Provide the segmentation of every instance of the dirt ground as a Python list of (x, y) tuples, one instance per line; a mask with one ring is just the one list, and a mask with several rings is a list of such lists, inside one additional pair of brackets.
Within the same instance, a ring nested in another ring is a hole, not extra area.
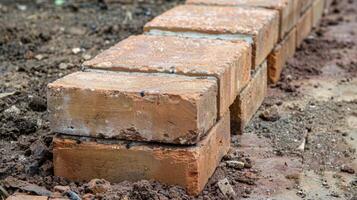
[(130, 35), (141, 33), (142, 27), (148, 20), (182, 1), (166, 1), (162, 0), (136, 1), (134, 5), (125, 3), (109, 5), (102, 3), (74, 0), (60, 6), (53, 5), (53, 1), (36, 0), (32, 2), (16, 0), (1, 0), (0, 5), (0, 199), (4, 198), (6, 193), (23, 192), (41, 195), (62, 195), (72, 199), (78, 199), (77, 195), (91, 199), (218, 199), (279, 199), (283, 200), (308, 199), (357, 199), (357, 162), (356, 158), (357, 134), (357, 0), (340, 0), (335, 2), (327, 15), (297, 51), (295, 57), (290, 59), (279, 83), (270, 86), (268, 97), (242, 136), (233, 136), (231, 151), (223, 160), (201, 195), (197, 197), (189, 197), (181, 187), (163, 185), (156, 182), (142, 181), (134, 183), (127, 182), (112, 184), (99, 180), (88, 183), (73, 182), (53, 176), (52, 155), (52, 135), (49, 129), (46, 110), (46, 85), (52, 81), (81, 68), (81, 63)]

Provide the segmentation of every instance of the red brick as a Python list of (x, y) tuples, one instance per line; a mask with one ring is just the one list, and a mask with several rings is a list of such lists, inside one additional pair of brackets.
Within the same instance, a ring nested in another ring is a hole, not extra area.
[(283, 39), (286, 34), (295, 26), (300, 15), (301, 14), (297, 11), (298, 5), (296, 0), (276, 0), (272, 1), (266, 0), (187, 0), (186, 3), (189, 4), (207, 5), (230, 6), (241, 6), (260, 7), (279, 11), (280, 21), (280, 39)]
[(215, 6), (184, 5), (182, 6), (178, 6), (153, 19), (153, 20), (145, 25), (144, 30), (150, 34), (179, 35), (186, 37), (203, 37), (236, 40), (245, 40), (253, 42), (253, 67), (263, 62), (264, 60), (273, 48), (278, 39), (279, 31), (279, 20), (278, 11), (261, 8)]
[(313, 22), (312, 23), (314, 27), (318, 26), (319, 23), (322, 17), (324, 12), (325, 0), (315, 0), (313, 4), (313, 9), (312, 7), (313, 11), (312, 10), (313, 14), (313, 20), (312, 18)]
[(267, 66), (265, 61), (260, 68), (256, 71), (249, 84), (243, 90), (237, 98), (234, 103), (230, 108), (231, 114), (231, 120), (232, 128), (234, 132), (242, 133), (244, 128), (249, 122), (258, 109), (261, 105), (266, 95), (267, 91)]
[(141, 35), (139, 36), (133, 36), (119, 43), (113, 47), (103, 52), (93, 59), (84, 63), (85, 66), (94, 68), (118, 71), (143, 72), (149, 73), (153, 72), (172, 73), (191, 76), (212, 76), (217, 78), (219, 87), (218, 108), (220, 117), (226, 113), (240, 91), (246, 86), (250, 79), (251, 59), (251, 47), (246, 41), (238, 41), (234, 42), (217, 40), (184, 38), (165, 36), (157, 36)]
[(303, 41), (310, 33), (312, 29), (312, 17), (313, 19), (312, 11), (312, 7), (305, 12), (305, 13), (300, 19), (296, 27), (297, 33), (297, 45), (295, 46), (299, 47)]
[(268, 78), (270, 82), (275, 83), (279, 81), (282, 70), (287, 60), (294, 55), (296, 47), (296, 29), (294, 28), (285, 38), (283, 41), (278, 44), (270, 54), (267, 59), (268, 65)]
[(100, 140), (93, 141), (92, 139), (68, 138), (58, 137), (54, 139), (54, 172), (56, 176), (64, 177), (73, 180), (89, 181), (93, 178), (102, 178), (114, 183), (124, 181), (155, 180), (167, 184), (178, 185), (186, 188), (190, 194), (196, 195), (201, 192), (208, 180), (215, 170), (220, 161), (230, 148), (230, 129), (229, 114), (227, 114), (212, 128), (207, 136), (195, 146), (187, 146), (177, 147), (165, 145), (160, 145), (139, 143), (115, 142)]
[(48, 85), (48, 106), (51, 128), (53, 132), (75, 135), (145, 141), (153, 141), (169, 143), (186, 144), (196, 143), (215, 124), (217, 115), (216, 107), (217, 103), (217, 85), (215, 78), (200, 78), (166, 74), (127, 73), (121, 72), (98, 71), (80, 72), (69, 75)]

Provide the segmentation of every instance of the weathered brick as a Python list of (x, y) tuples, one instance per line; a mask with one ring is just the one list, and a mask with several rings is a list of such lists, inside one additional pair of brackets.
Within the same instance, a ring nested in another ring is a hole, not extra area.
[(58, 137), (54, 139), (54, 172), (56, 176), (64, 177), (73, 180), (81, 180), (87, 181), (93, 178), (103, 178), (114, 183), (124, 181), (154, 180), (173, 185), (179, 185), (186, 188), (190, 194), (196, 195), (201, 192), (208, 180), (215, 170), (220, 161), (230, 148), (230, 129), (229, 114), (227, 113), (210, 131), (208, 135), (195, 146), (186, 146), (178, 147), (167, 145), (161, 145), (146, 143), (132, 143), (104, 140), (98, 140), (94, 141), (88, 138), (70, 138)]
[(298, 5), (298, 12), (299, 10), (301, 17), (312, 5), (314, 0), (296, 0)]
[(298, 5), (296, 0), (276, 0), (272, 1), (266, 0), (186, 0), (187, 4), (210, 5), (227, 6), (241, 6), (260, 7), (269, 9), (273, 9), (279, 11), (280, 21), (280, 39), (283, 39), (286, 34), (295, 26), (301, 14), (297, 11)]
[(244, 88), (233, 104), (230, 109), (231, 113), (231, 124), (233, 132), (238, 132), (238, 135), (242, 133), (244, 128), (248, 123), (261, 105), (266, 95), (267, 91), (267, 65), (265, 61), (258, 69), (253, 76), (246, 88)]
[(94, 68), (118, 71), (143, 72), (151, 72), (172, 73), (190, 76), (212, 76), (217, 78), (219, 90), (218, 103), (219, 117), (229, 111), (229, 107), (233, 102), (241, 90), (246, 86), (250, 79), (251, 59), (251, 47), (246, 41), (235, 41), (237, 42), (216, 40), (184, 38), (167, 36), (159, 36), (141, 35), (139, 36), (132, 36), (100, 54), (92, 60), (84, 63), (85, 66)]
[(294, 55), (296, 47), (296, 29), (294, 28), (284, 39), (283, 41), (279, 43), (269, 55), (267, 59), (268, 65), (268, 78), (270, 82), (275, 83), (279, 81), (282, 70), (287, 60)]
[(111, 72), (99, 70), (84, 72), (78, 72), (67, 76), (49, 84), (47, 97), (51, 128), (55, 132), (74, 135), (123, 139), (139, 141), (153, 141), (169, 143), (186, 144), (196, 143), (215, 124), (217, 115), (216, 107), (217, 93), (217, 86), (216, 79), (212, 77), (200, 78), (166, 74), (129, 73), (119, 72)]
[(313, 23), (312, 21), (313, 27), (319, 26), (318, 25), (322, 17), (324, 12), (325, 0), (315, 0), (313, 4), (313, 9), (312, 7), (313, 11), (312, 10), (313, 14)]
[(174, 8), (155, 18), (150, 22), (145, 25), (144, 30), (150, 34), (171, 35), (187, 37), (201, 37), (222, 39), (231, 40), (245, 40), (253, 43), (253, 67), (263, 62), (264, 60), (273, 48), (278, 39), (279, 33), (279, 16), (278, 11), (261, 8), (238, 7), (218, 6), (184, 5)]
[(303, 41), (310, 33), (312, 29), (312, 16), (313, 18), (312, 12), (312, 8), (309, 8), (300, 19), (296, 27), (297, 33), (297, 37), (296, 42), (297, 40), (297, 45), (295, 46), (299, 47)]

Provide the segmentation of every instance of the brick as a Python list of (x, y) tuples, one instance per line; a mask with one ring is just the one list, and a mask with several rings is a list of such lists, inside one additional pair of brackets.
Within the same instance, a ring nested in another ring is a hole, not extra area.
[(262, 8), (258, 8), (217, 6), (183, 5), (174, 8), (155, 18), (150, 22), (145, 25), (144, 30), (150, 34), (171, 35), (187, 37), (203, 37), (230, 40), (245, 40), (253, 43), (253, 61), (252, 66), (254, 67), (264, 61), (264, 60), (273, 48), (278, 39), (279, 31), (279, 17), (277, 11)]
[(268, 78), (271, 83), (276, 83), (279, 81), (282, 70), (287, 60), (293, 56), (295, 52), (296, 46), (296, 29), (294, 28), (284, 39), (283, 41), (279, 43), (269, 55), (267, 59), (268, 65)]
[(312, 21), (313, 19), (312, 25), (313, 23), (313, 27), (317, 27), (322, 17), (324, 12), (325, 0), (315, 0), (313, 4), (312, 10), (313, 14), (313, 18)]
[(301, 18), (296, 27), (297, 31), (297, 45), (295, 46), (299, 47), (303, 41), (310, 33), (312, 29), (312, 10), (310, 7)]
[(208, 180), (215, 170), (223, 156), (227, 153), (230, 147), (230, 131), (229, 112), (210, 130), (210, 132), (206, 137), (196, 145), (192, 146), (184, 146), (178, 147), (167, 145), (161, 145), (146, 143), (129, 143), (122, 141), (98, 140), (94, 141), (89, 138), (76, 138), (56, 137), (54, 140), (54, 172), (56, 176), (64, 177), (73, 180), (89, 181), (93, 178), (103, 178), (114, 183), (124, 181), (155, 180), (166, 184), (182, 186), (187, 189), (190, 194), (196, 195), (201, 192)]
[(253, 76), (249, 84), (243, 90), (237, 98), (234, 103), (230, 108), (231, 114), (231, 124), (233, 132), (238, 132), (238, 135), (242, 133), (244, 128), (248, 123), (261, 105), (267, 93), (267, 65), (265, 61), (258, 69)]
[(246, 41), (236, 41), (236, 42), (216, 40), (184, 38), (167, 36), (159, 36), (141, 35), (139, 36), (132, 36), (100, 54), (92, 60), (84, 63), (85, 66), (93, 68), (118, 71), (143, 72), (149, 73), (153, 72), (168, 73), (172, 73), (190, 76), (212, 76), (217, 78), (219, 94), (218, 99), (218, 115), (222, 117), (224, 113), (228, 112), (229, 108), (241, 90), (246, 86), (250, 79), (251, 59), (251, 47)]
[(95, 70), (86, 72), (77, 72), (49, 84), (47, 97), (51, 128), (53, 132), (74, 135), (122, 139), (140, 141), (152, 141), (168, 143), (187, 144), (196, 143), (215, 124), (217, 115), (216, 107), (217, 91), (217, 84), (215, 78), (203, 78), (189, 77), (177, 75), (115, 72), (109, 72), (101, 70)]
[(299, 10), (301, 17), (312, 5), (314, 0), (296, 0), (298, 5), (298, 12)]
[(187, 4), (204, 5), (230, 6), (242, 6), (259, 7), (276, 10), (279, 12), (280, 20), (280, 39), (283, 39), (286, 34), (295, 26), (300, 15), (301, 14), (297, 11), (298, 5), (296, 0), (276, 0), (272, 1), (266, 0), (187, 0), (186, 2)]

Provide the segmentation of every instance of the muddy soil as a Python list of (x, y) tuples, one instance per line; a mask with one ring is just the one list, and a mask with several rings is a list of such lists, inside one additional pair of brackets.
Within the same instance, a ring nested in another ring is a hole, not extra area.
[[(357, 199), (356, 155), (357, 125), (357, 1), (351, 0), (336, 1), (322, 21), (319, 27), (314, 30), (297, 51), (295, 57), (290, 59), (279, 83), (270, 86), (268, 97), (242, 136), (233, 136), (231, 151), (223, 160), (201, 195), (194, 197), (188, 196), (183, 188), (146, 181), (111, 184), (104, 181), (96, 181), (89, 183), (74, 182), (53, 176), (52, 155), (52, 135), (49, 130), (46, 109), (46, 85), (52, 81), (81, 68), (81, 63), (130, 35), (141, 33), (143, 25), (150, 19), (182, 1), (165, 1), (161, 0), (137, 1), (133, 4), (105, 4), (100, 1), (69, 1), (61, 6), (55, 6), (52, 2), (39, 0), (32, 4), (25, 1), (5, 1), (0, 1), (0, 186), (9, 193), (22, 192), (41, 195), (50, 193), (75, 199), (76, 194), (92, 199), (286, 199)], [(234, 192), (223, 194), (221, 183), (225, 181), (229, 182), (224, 187), (232, 187)], [(0, 199), (4, 196), (0, 189)]]

